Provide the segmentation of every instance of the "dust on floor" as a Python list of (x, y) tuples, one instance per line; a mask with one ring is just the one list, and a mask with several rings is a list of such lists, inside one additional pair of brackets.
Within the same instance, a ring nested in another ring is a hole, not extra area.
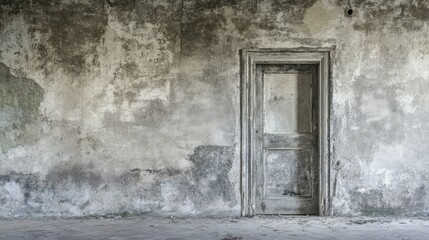
[(250, 239), (306, 239), (310, 240), (323, 239), (360, 239), (364, 240), (373, 239), (429, 239), (429, 218), (373, 218), (363, 217), (355, 218), (333, 217), (292, 217), (273, 216), (269, 217), (239, 218), (164, 218), (142, 217), (122, 218), (118, 217), (106, 218), (74, 219), (16, 220), (0, 220), (0, 239), (116, 239), (161, 239), (166, 240), (195, 239), (241, 240)]

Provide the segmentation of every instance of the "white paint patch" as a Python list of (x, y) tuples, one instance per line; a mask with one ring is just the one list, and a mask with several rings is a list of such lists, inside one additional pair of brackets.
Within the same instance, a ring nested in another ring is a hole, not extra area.
[(362, 104), (360, 107), (361, 112), (366, 116), (366, 120), (364, 120), (368, 123), (379, 121), (381, 121), (388, 118), (391, 114), (390, 108), (389, 107), (389, 103), (387, 99), (378, 98), (373, 95), (369, 94), (364, 94), (362, 97)]
[(405, 113), (409, 113), (411, 114), (415, 113), (417, 107), (415, 106), (413, 102), (414, 102), (414, 96), (410, 95), (404, 95), (399, 98), (398, 99), (399, 102), (402, 108)]
[(370, 167), (373, 171), (396, 170), (402, 170), (405, 168), (406, 160), (404, 157), (404, 153), (405, 149), (403, 144), (399, 143), (394, 145), (381, 145), (378, 150), (374, 153), (374, 157)]
[(22, 201), (24, 198), (24, 196), (20, 187), (18, 183), (14, 182), (6, 182), (3, 187), (6, 192), (7, 196), (12, 199), (18, 201)]
[(182, 158), (181, 159), (177, 159), (176, 165), (178, 169), (184, 170), (187, 169), (191, 168), (193, 165), (194, 164), (190, 161), (186, 159)]
[(427, 45), (428, 45), (427, 41), (429, 41), (426, 39), (422, 40), (426, 42), (420, 42), (418, 41), (423, 39), (413, 39), (413, 40), (418, 42), (414, 45), (417, 46), (426, 46), (426, 48), (419, 51), (414, 51), (410, 52), (408, 56), (409, 56), (407, 67), (407, 69), (411, 70), (416, 73), (418, 73), (417, 77), (418, 76), (420, 76), (428, 80), (429, 76), (429, 69), (428, 65), (429, 59), (429, 54), (425, 53), (424, 52), (424, 51), (428, 51)]
[(21, 157), (25, 157), (26, 155), (26, 149), (23, 147), (22, 146), (18, 146), (18, 147), (10, 149), (7, 153), (7, 157), (10, 159), (20, 158)]
[(139, 93), (138, 100), (155, 100), (159, 99), (167, 104), (169, 100), (170, 88), (170, 82), (166, 80), (165, 84), (162, 85), (158, 87), (150, 87), (142, 89)]
[(161, 186), (161, 194), (162, 198), (166, 200), (167, 201), (174, 201), (174, 200), (179, 194), (179, 193), (178, 189), (168, 183), (162, 183)]
[(196, 213), (194, 204), (193, 203), (189, 198), (185, 198), (187, 199), (179, 206), (178, 210), (180, 213), (189, 214), (194, 214)]

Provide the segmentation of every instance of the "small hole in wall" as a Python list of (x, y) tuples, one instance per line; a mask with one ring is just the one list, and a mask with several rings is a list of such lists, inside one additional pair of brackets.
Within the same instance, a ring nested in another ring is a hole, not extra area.
[(348, 9), (347, 11), (347, 15), (351, 16), (353, 14), (353, 10), (352, 9)]

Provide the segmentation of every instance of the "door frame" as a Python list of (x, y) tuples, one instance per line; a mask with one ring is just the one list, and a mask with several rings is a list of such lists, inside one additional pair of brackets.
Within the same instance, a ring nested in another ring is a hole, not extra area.
[(240, 87), (241, 97), (240, 101), (241, 119), (241, 139), (240, 143), (241, 155), (241, 216), (253, 216), (255, 213), (255, 195), (256, 189), (255, 178), (252, 177), (252, 171), (254, 163), (254, 147), (253, 134), (255, 126), (253, 120), (254, 118), (255, 86), (256, 64), (317, 64), (319, 67), (319, 120), (319, 207), (319, 216), (331, 216), (330, 175), (330, 120), (329, 116), (330, 110), (330, 56), (333, 50), (332, 48), (303, 48), (285, 49), (243, 49), (240, 51), (241, 59), (240, 64), (241, 76)]

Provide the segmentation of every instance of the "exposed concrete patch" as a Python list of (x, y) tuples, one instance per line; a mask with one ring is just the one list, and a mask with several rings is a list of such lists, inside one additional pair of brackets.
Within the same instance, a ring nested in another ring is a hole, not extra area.
[(195, 190), (201, 194), (200, 204), (207, 205), (207, 201), (213, 201), (217, 198), (221, 198), (226, 203), (231, 206), (234, 206), (237, 202), (234, 193), (233, 187), (229, 179), (228, 174), (231, 168), (234, 157), (233, 148), (220, 146), (200, 146), (195, 149), (193, 154), (189, 156), (191, 162), (193, 162), (194, 166), (191, 173), (196, 182)]
[(321, 31), (325, 28), (327, 28), (331, 21), (337, 19), (341, 12), (341, 10), (330, 5), (324, 5), (323, 1), (318, 1), (309, 8), (306, 9), (303, 22), (305, 23), (311, 33), (313, 34), (317, 33)]
[(0, 202), (2, 203), (0, 208), (2, 213), (2, 216), (6, 217), (10, 217), (16, 214), (31, 214), (31, 210), (30, 212), (26, 210), (30, 201), (32, 195), (35, 191), (40, 190), (38, 187), (40, 183), (37, 175), (12, 172), (4, 175), (0, 175)]
[(34, 81), (30, 79), (16, 77), (11, 74), (8, 67), (1, 63), (0, 64), (0, 134), (1, 138), (0, 143), (1, 151), (4, 153), (13, 147), (30, 144), (36, 140), (39, 135), (41, 130), (40, 123), (41, 120), (39, 107), (44, 95), (44, 90)]

